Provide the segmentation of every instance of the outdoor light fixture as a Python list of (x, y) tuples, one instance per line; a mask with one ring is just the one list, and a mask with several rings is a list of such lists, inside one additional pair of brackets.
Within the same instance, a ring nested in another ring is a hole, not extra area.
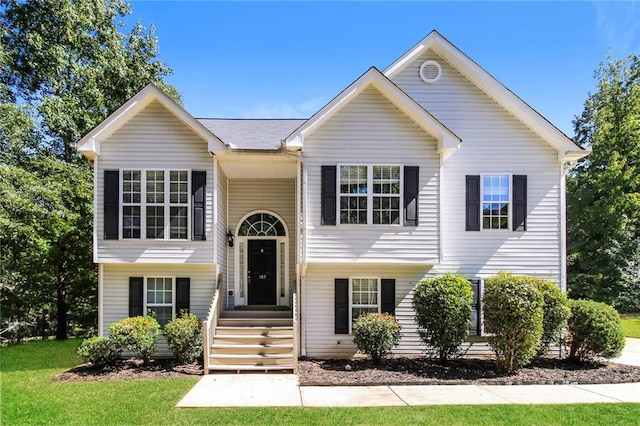
[(234, 247), (234, 236), (232, 232), (230, 231), (229, 230), (227, 234), (226, 234), (229, 248), (230, 247)]

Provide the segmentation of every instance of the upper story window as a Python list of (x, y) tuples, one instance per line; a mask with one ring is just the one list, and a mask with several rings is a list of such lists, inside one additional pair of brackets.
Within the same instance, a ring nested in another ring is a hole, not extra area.
[(509, 175), (484, 175), (482, 178), (482, 229), (509, 229), (509, 214), (511, 201), (510, 198), (510, 183)]
[(390, 165), (339, 165), (339, 223), (344, 224), (400, 224), (401, 186), (401, 167)]
[(465, 231), (498, 230), (527, 231), (527, 216), (529, 212), (527, 200), (528, 196), (528, 175), (505, 174), (466, 175), (465, 198)]
[(122, 170), (122, 239), (136, 239), (140, 238), (153, 239), (188, 239), (189, 219), (189, 173), (184, 170)]

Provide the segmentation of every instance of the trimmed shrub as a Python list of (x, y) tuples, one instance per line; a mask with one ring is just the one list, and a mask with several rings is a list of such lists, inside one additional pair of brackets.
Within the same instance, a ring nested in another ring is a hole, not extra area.
[(551, 345), (559, 342), (562, 331), (565, 327), (570, 314), (567, 297), (557, 285), (547, 280), (532, 278), (538, 286), (538, 290), (541, 292), (543, 299), (543, 329), (540, 348), (539, 346), (537, 354), (539, 356), (545, 355), (548, 352)]
[(77, 353), (84, 358), (86, 362), (89, 362), (96, 366), (108, 365), (114, 363), (120, 355), (121, 350), (118, 349), (114, 341), (105, 337), (91, 337), (83, 341), (78, 348)]
[(370, 313), (359, 317), (354, 322), (352, 328), (353, 340), (358, 349), (363, 352), (370, 355), (374, 364), (379, 365), (391, 352), (392, 347), (398, 344), (401, 336), (400, 332), (401, 328), (394, 316), (387, 314)]
[(164, 328), (163, 333), (167, 338), (170, 347), (178, 363), (192, 363), (197, 361), (201, 354), (203, 341), (201, 331), (201, 324), (198, 318), (195, 314), (189, 313), (182, 316), (168, 323)]
[(429, 349), (438, 356), (440, 362), (461, 355), (460, 346), (467, 336), (471, 319), (472, 305), (474, 296), (471, 284), (466, 278), (460, 275), (447, 274), (442, 276), (423, 280), (415, 287), (412, 304), (415, 312), (415, 320), (419, 327), (418, 331), (422, 339)]
[(156, 341), (160, 334), (160, 326), (155, 318), (149, 315), (145, 317), (140, 316), (127, 318), (119, 322), (113, 323), (109, 326), (109, 331), (112, 339), (119, 347), (124, 348), (141, 356), (145, 365), (150, 362), (151, 356), (156, 349)]
[(534, 279), (529, 277), (514, 275), (502, 271), (496, 276), (486, 280), (482, 301), (483, 305), (485, 331), (492, 334), (489, 338), (489, 342), (496, 355), (496, 363), (499, 370), (513, 371), (528, 364), (535, 355), (540, 346), (543, 329), (543, 298)]
[(592, 359), (597, 357), (612, 358), (619, 356), (625, 344), (625, 340), (620, 317), (617, 311), (609, 305), (589, 300), (570, 300), (569, 305), (571, 313), (568, 323), (568, 334), (570, 345), (569, 359), (577, 360)]

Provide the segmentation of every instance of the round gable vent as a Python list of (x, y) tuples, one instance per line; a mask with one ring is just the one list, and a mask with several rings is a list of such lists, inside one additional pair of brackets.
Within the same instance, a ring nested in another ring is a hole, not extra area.
[(419, 70), (419, 74), (422, 80), (427, 83), (434, 83), (438, 80), (441, 75), (442, 71), (439, 63), (433, 60), (427, 60), (421, 65)]

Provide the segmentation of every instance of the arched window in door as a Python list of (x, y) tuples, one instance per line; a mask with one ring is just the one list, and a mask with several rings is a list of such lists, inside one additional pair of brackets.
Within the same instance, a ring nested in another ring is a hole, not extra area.
[(285, 227), (277, 217), (268, 213), (257, 213), (250, 216), (243, 221), (238, 232), (238, 236), (242, 237), (265, 236), (279, 237), (280, 236), (286, 236)]

